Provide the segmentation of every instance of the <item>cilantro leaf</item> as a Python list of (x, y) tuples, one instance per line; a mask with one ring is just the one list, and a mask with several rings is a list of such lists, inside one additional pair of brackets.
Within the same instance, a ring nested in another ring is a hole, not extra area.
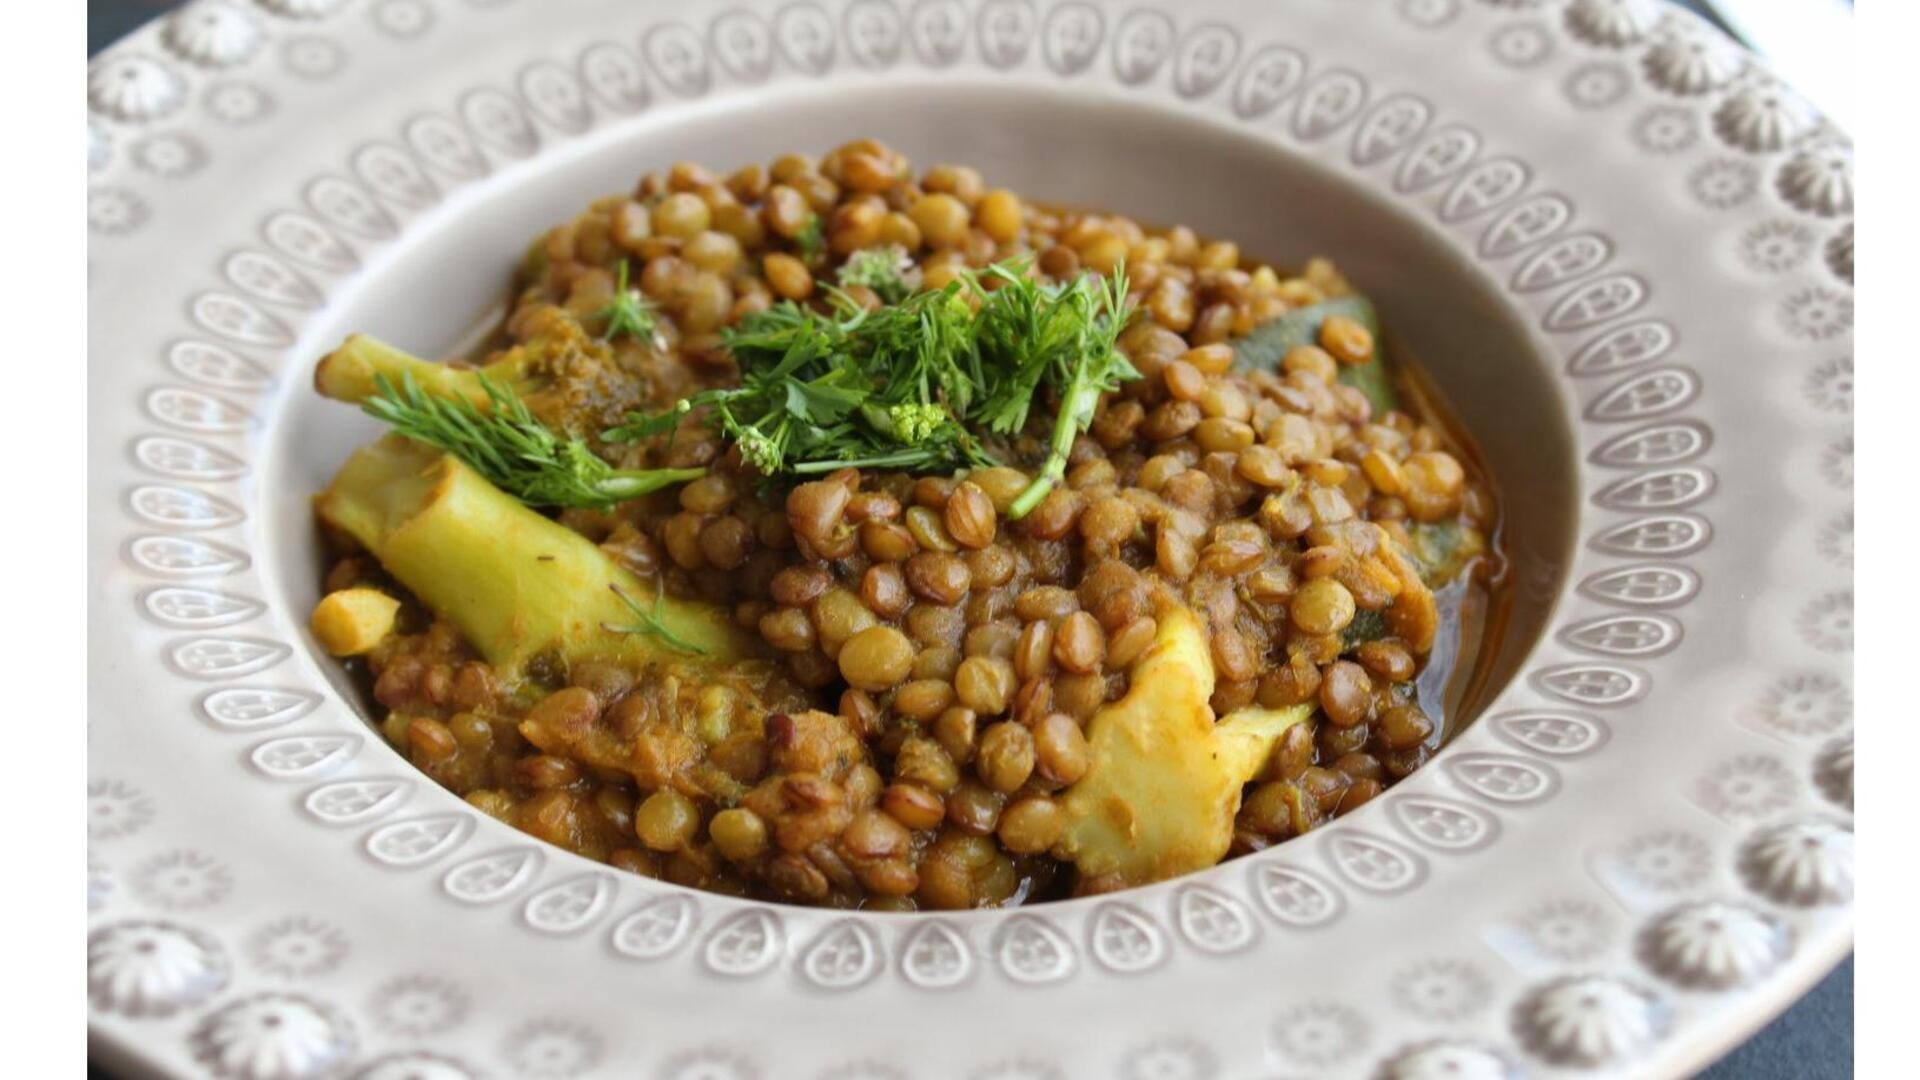
[(653, 341), (657, 332), (654, 304), (628, 285), (629, 263), (623, 259), (618, 268), (615, 295), (593, 314), (604, 321), (603, 339), (611, 343), (624, 333), (636, 340), (647, 342)]

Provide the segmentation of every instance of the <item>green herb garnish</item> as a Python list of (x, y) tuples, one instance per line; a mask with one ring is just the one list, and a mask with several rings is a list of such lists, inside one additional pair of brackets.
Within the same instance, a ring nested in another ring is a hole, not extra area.
[(1115, 344), (1129, 317), (1125, 268), (1117, 269), (1112, 279), (1084, 275), (1060, 286), (1044, 287), (1005, 264), (993, 264), (981, 271), (981, 279), (999, 279), (1001, 287), (985, 294), (975, 328), (981, 358), (992, 358), (987, 370), (993, 372), (979, 408), (980, 419), (991, 431), (1010, 436), (1025, 427), (1030, 407), (1044, 385), (1053, 388), (1060, 399), (1046, 457), (1037, 476), (1009, 506), (1008, 518), (1019, 519), (1036, 507), (1063, 476), (1074, 438), (1090, 425), (1101, 393), (1116, 390), (1121, 382), (1141, 377)]
[(864, 286), (870, 289), (885, 303), (897, 303), (909, 293), (910, 289), (904, 273), (911, 264), (907, 253), (896, 244), (882, 247), (864, 249), (854, 252), (839, 269), (837, 276), (842, 287)]
[(375, 377), (376, 392), (363, 402), (363, 409), (401, 434), (451, 453), (495, 485), (529, 505), (601, 509), (705, 474), (702, 468), (618, 470), (594, 453), (584, 441), (556, 433), (536, 418), (514, 391), (480, 371), (475, 373), (489, 400), (491, 408), (482, 408), (463, 396), (440, 397), (426, 393), (410, 373), (403, 373), (397, 385), (383, 373)]
[(604, 320), (603, 339), (611, 343), (623, 333), (639, 341), (652, 341), (658, 332), (653, 305), (638, 290), (629, 288), (628, 279), (629, 271), (628, 262), (624, 259), (619, 263), (615, 295), (593, 315)]
[(751, 315), (724, 335), (742, 373), (740, 386), (704, 391), (683, 400), (663, 415), (639, 416), (604, 435), (611, 441), (628, 441), (671, 431), (693, 407), (708, 408), (710, 423), (738, 445), (742, 458), (766, 475), (823, 473), (846, 467), (950, 469), (991, 462), (956, 418), (955, 404), (972, 399), (972, 377), (964, 365), (972, 344), (968, 329), (973, 313), (955, 288), (912, 295), (901, 303), (868, 312), (837, 291), (832, 312), (824, 313), (787, 302)]
[(1139, 375), (1114, 345), (1129, 316), (1124, 272), (1107, 281), (1091, 275), (1048, 286), (1026, 276), (1023, 260), (987, 266), (939, 289), (912, 293), (898, 302), (869, 312), (831, 286), (827, 313), (787, 302), (748, 316), (724, 337), (741, 370), (740, 386), (693, 394), (665, 414), (631, 416), (628, 423), (604, 434), (611, 441), (631, 440), (669, 432), (695, 407), (706, 408), (711, 423), (738, 446), (743, 459), (767, 475), (824, 473), (848, 466), (942, 472), (996, 461), (978, 441), (984, 435), (1007, 439), (1025, 429), (1035, 397), (1050, 389), (1059, 401), (1041, 469), (1009, 509), (1010, 519), (1030, 513), (1062, 477), (1074, 437), (1089, 425), (1100, 395)]
[(694, 655), (705, 655), (707, 650), (680, 637), (673, 631), (663, 612), (664, 593), (660, 584), (656, 582), (652, 608), (646, 608), (616, 584), (609, 583), (608, 587), (616, 595), (637, 621), (630, 625), (603, 624), (603, 628), (609, 632), (629, 634), (641, 634), (656, 638), (672, 649)]
[(812, 260), (824, 249), (824, 240), (822, 220), (818, 212), (810, 215), (799, 233), (794, 239), (797, 248), (805, 259)]

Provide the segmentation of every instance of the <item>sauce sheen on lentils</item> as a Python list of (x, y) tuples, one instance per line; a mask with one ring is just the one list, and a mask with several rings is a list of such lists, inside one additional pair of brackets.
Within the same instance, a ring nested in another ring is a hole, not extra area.
[[(499, 820), (596, 861), (700, 889), (807, 904), (895, 911), (1003, 906), (1103, 891), (1132, 883), (1079, 870), (1061, 846), (1071, 824), (1065, 793), (1097, 765), (1088, 721), (1127, 693), (1134, 663), (1156, 646), (1169, 610), (1189, 609), (1203, 628), (1214, 675), (1211, 712), (1301, 709), (1243, 787), (1227, 856), (1262, 850), (1352, 811), (1425, 763), (1439, 747), (1485, 636), (1498, 631), (1502, 578), (1492, 482), (1417, 372), (1389, 359), (1365, 301), (1324, 257), (1291, 272), (1246, 257), (1233, 241), (1025, 199), (963, 164), (916, 169), (893, 148), (862, 138), (817, 157), (794, 153), (725, 174), (688, 161), (651, 173), (537, 238), (523, 257), (506, 319), (458, 368), (546, 351), (533, 417), (618, 470), (680, 470), (663, 489), (609, 504), (542, 510), (668, 598), (714, 606), (760, 655), (717, 670), (688, 642), (646, 662), (540, 655), (509, 671), (401, 585), (371, 552), (336, 531), (315, 633), (364, 675), (386, 739), (433, 779)], [(1062, 390), (1048, 383), (1017, 432), (966, 429), (968, 464), (934, 472), (879, 467), (764, 476), (709, 409), (678, 404), (740, 383), (727, 332), (783, 303), (838, 318), (972, 280), (955, 294), (976, 308), (1002, 282), (981, 270), (995, 265), (1050, 289), (1093, 275), (1125, 284), (1126, 313), (1113, 346), (1123, 375), (1074, 428), (1051, 488), (1034, 486), (1057, 436)], [(1256, 365), (1242, 343), (1290, 327), (1301, 332)], [(1365, 384), (1398, 389), (1390, 409)], [(629, 597), (640, 634), (651, 609)]]

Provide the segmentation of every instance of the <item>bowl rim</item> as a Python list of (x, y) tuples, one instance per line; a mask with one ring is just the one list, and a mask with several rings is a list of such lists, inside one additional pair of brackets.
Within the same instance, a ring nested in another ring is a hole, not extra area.
[[(455, 100), (452, 113), (418, 113), (406, 122), (400, 156), (360, 155), (347, 163), (349, 180), (333, 172), (311, 178), (301, 197), (266, 220), (264, 252), (253, 237), (223, 249), (217, 289), (194, 292), (171, 309), (186, 312), (193, 338), (180, 338), (176, 313), (161, 338), (175, 369), (145, 395), (138, 425), (115, 420), (109, 429), (132, 432), (130, 459), (89, 466), (111, 474), (95, 490), (113, 495), (113, 526), (109, 557), (95, 559), (96, 569), (128, 579), (151, 636), (167, 645), (131, 657), (149, 668), (164, 655), (175, 680), (242, 678), (300, 653), (302, 638), (277, 639), (260, 611), (235, 617), (159, 613), (158, 593), (187, 612), (187, 593), (196, 593), (197, 611), (227, 600), (259, 601), (223, 590), (220, 582), (270, 578), (283, 569), (249, 557), (248, 547), (205, 537), (258, 537), (217, 519), (230, 510), (246, 516), (249, 488), (227, 473), (245, 469), (255, 388), (220, 383), (247, 369), (218, 355), (256, 364), (307, 343), (314, 324), (324, 319), (328, 289), (349, 289), (406, 242), (409, 229), (427, 229), (488, 189), (621, 138), (622, 124), (662, 122), (687, 110), (725, 107), (768, 86), (831, 95), (830, 83), (808, 84), (834, 70), (841, 52), (853, 79), (897, 78), (908, 69), (920, 80), (962, 79), (1005, 87), (1010, 92), (1117, 95), (1231, 126), (1358, 175), (1382, 196), (1399, 198), (1460, 241), (1464, 253), (1504, 279), (1527, 280), (1528, 266), (1545, 266), (1546, 286), (1510, 292), (1515, 309), (1533, 317), (1556, 355), (1577, 366), (1585, 349), (1644, 315), (1653, 270), (1619, 271), (1628, 242), (1563, 222), (1512, 252), (1488, 254), (1500, 242), (1495, 227), (1524, 204), (1557, 196), (1532, 183), (1543, 171), (1496, 143), (1413, 91), (1373, 94), (1364, 66), (1338, 54), (1332, 66), (1306, 57), (1310, 41), (1283, 37), (1263, 47), (1250, 38), (1271, 36), (1272, 26), (1255, 14), (1217, 5), (1201, 18), (1177, 18), (1161, 10), (1075, 2), (1034, 5), (1012, 0), (986, 0), (972, 10), (951, 0), (896, 4), (883, 0), (839, 0), (749, 5), (717, 12), (703, 36), (669, 15), (659, 23), (633, 9), (617, 30), (572, 46), (573, 67), (540, 60), (522, 67), (514, 94), (502, 93), (493, 79)], [(1665, 467), (1665, 481), (1684, 475), (1707, 487), (1674, 507), (1605, 501), (1608, 491), (1647, 472), (1601, 472), (1594, 455), (1646, 429), (1690, 423), (1703, 395), (1699, 373), (1657, 352), (1604, 369), (1604, 392), (1585, 401), (1572, 421), (1590, 435), (1581, 471), (1618, 480), (1582, 504), (1583, 520), (1594, 525), (1560, 594), (1537, 656), (1553, 657), (1514, 681), (1534, 696), (1518, 708), (1496, 706), (1419, 773), (1352, 817), (1272, 852), (1148, 888), (1009, 912), (975, 912), (873, 917), (849, 913), (799, 914), (806, 909), (728, 899), (660, 883), (636, 884), (566, 852), (540, 846), (527, 880), (505, 903), (523, 912), (512, 924), (531, 936), (556, 932), (535, 924), (534, 903), (545, 895), (591, 907), (595, 936), (631, 901), (703, 908), (701, 947), (690, 939), (675, 943), (682, 953), (712, 946), (724, 928), (758, 920), (777, 942), (753, 957), (754, 970), (730, 972), (709, 962), (709, 976), (748, 980), (797, 967), (805, 977), (806, 958), (830, 932), (865, 933), (881, 967), (860, 979), (927, 991), (959, 989), (929, 975), (918, 979), (902, 959), (933, 926), (949, 936), (939, 947), (963, 953), (967, 988), (995, 981), (985, 973), (998, 946), (978, 941), (984, 928), (1006, 929), (1024, 918), (1049, 925), (1071, 955), (1076, 939), (1092, 935), (1080, 967), (1122, 980), (1136, 962), (1157, 970), (1175, 958), (1204, 957), (1214, 948), (1181, 924), (1182, 904), (1214, 904), (1249, 928), (1232, 952), (1288, 923), (1250, 880), (1270, 872), (1288, 872), (1338, 898), (1335, 914), (1422, 886), (1431, 870), (1455, 854), (1453, 830), (1480, 828), (1470, 847), (1492, 842), (1516, 809), (1557, 795), (1580, 770), (1583, 748), (1570, 753), (1524, 742), (1490, 723), (1503, 717), (1557, 714), (1588, 725), (1586, 739), (1608, 739), (1615, 708), (1644, 708), (1652, 661), (1600, 647), (1565, 648), (1565, 633), (1605, 620), (1640, 620), (1643, 627), (1680, 626), (1677, 613), (1693, 596), (1596, 606), (1585, 587), (1605, 576), (1658, 566), (1669, 578), (1717, 539), (1708, 517), (1693, 511), (1713, 493), (1714, 476), (1736, 466), (1706, 446)], [(1427, 33), (1469, 43), (1486, 31), (1484, 67), (1512, 65), (1501, 35), (1546, 41), (1547, 59), (1521, 63), (1531, 86), (1555, 79), (1560, 95), (1536, 108), (1588, 112), (1630, 100), (1644, 104), (1635, 138), (1658, 117), (1688, 116), (1696, 140), (1717, 137), (1724, 152), (1707, 161), (1763, 162), (1777, 170), (1774, 188), (1791, 217), (1782, 217), (1778, 203), (1746, 211), (1761, 224), (1829, 228), (1841, 220), (1837, 197), (1820, 175), (1796, 188), (1803, 158), (1824, 166), (1847, 150), (1843, 136), (1796, 103), (1775, 107), (1786, 95), (1751, 57), (1734, 50), (1703, 24), (1658, 5), (1575, 0), (1554, 18), (1508, 18), (1503, 4), (1468, 5), (1460, 0), (1401, 0), (1368, 9), (1372, 25), (1417, 39)], [(162, 180), (207, 184), (247, 142), (199, 115), (170, 131), (161, 123), (203, 90), (202, 109), (213, 110), (219, 89), (240, 85), (229, 72), (244, 68), (260, 93), (293, 99), (323, 93), (305, 82), (330, 79), (349, 53), (361, 55), (381, 41), (404, 54), (420, 10), (431, 24), (434, 10), (414, 0), (388, 0), (366, 24), (341, 21), (335, 0), (275, 0), (265, 13), (204, 3), (155, 23), (106, 51), (90, 65), (90, 131), (105, 160), (90, 179), (91, 251), (104, 262), (134, 251), (150, 212), (170, 200)], [(347, 824), (355, 847), (375, 861), (383, 857), (382, 839), (404, 835), (394, 827), (439, 819), (453, 842), (445, 851), (435, 846), (428, 876), (444, 884), (455, 870), (506, 849), (520, 852), (537, 843), (464, 809), (441, 808), (451, 796), (435, 784), (416, 784), (412, 769), (379, 739), (342, 737), (314, 718), (323, 702), (314, 694), (304, 713), (261, 742), (258, 727), (214, 717), (213, 696), (233, 687), (217, 681), (191, 691), (205, 722), (243, 732), (249, 769), (273, 783), (296, 782), (310, 804), (319, 792), (353, 784), (403, 784), (422, 789), (421, 801)], [(1752, 889), (1688, 902), (1731, 904), (1773, 926), (1790, 926), (1801, 940), (1758, 972), (1736, 971), (1741, 999), (1757, 1004), (1735, 1014), (1722, 1008), (1714, 1025), (1681, 1023), (1663, 1039), (1625, 1040), (1594, 1063), (1630, 1070), (1674, 1063), (1684, 1054), (1702, 1059), (1758, 1025), (1839, 959), (1852, 940), (1844, 903), (1822, 899), (1820, 917), (1802, 918), (1804, 905)], [(1551, 1042), (1529, 1043), (1524, 1006), (1552, 988), (1551, 979), (1505, 979), (1528, 988), (1516, 1003), (1516, 1047), (1501, 1039), (1496, 1051), (1512, 1060), (1580, 1064)], [(1791, 338), (1794, 298), (1817, 293), (1831, 305), (1850, 300), (1851, 219), (1845, 222), (1848, 269), (1809, 268), (1778, 310)], [(1611, 965), (1601, 977), (1623, 986), (1656, 988), (1666, 1009), (1685, 998), (1697, 973), (1664, 971), (1654, 966)], [(127, 999), (103, 991), (95, 996), (89, 1019), (95, 1036), (116, 1047), (137, 1030)], [(1850, 831), (1850, 803), (1808, 797), (1791, 802), (1794, 819), (1838, 833)], [(144, 784), (128, 762), (116, 762), (123, 775), (94, 779), (89, 794), (137, 807)], [(627, 72), (644, 70), (656, 88), (637, 121), (622, 115), (618, 103)], [(1147, 940), (1151, 962), (1101, 954), (1097, 943), (1104, 927)], [(1756, 822), (1741, 820), (1719, 847), (1744, 850), (1784, 818), (1776, 814)], [(1417, 797), (1449, 823), (1424, 833), (1393, 814)], [(1772, 758), (1816, 769), (1832, 738), (1790, 746)], [(125, 907), (110, 905), (94, 915), (94, 940), (112, 945), (111, 932), (128, 924)], [(944, 38), (929, 33), (922, 12), (961, 12), (957, 32)], [(192, 1049), (204, 1056), (217, 1028), (211, 1011), (196, 1030)], [(1665, 70), (1655, 54), (1670, 39), (1694, 48)], [(859, 19), (871, 16), (894, 35), (887, 49), (875, 45)], [(181, 340), (200, 342), (194, 374), (187, 374), (178, 352)], [(1704, 54), (1732, 67), (1703, 74), (1681, 62)], [(1486, 775), (1533, 788), (1504, 790), (1465, 773), (1484, 763)], [(1808, 427), (1808, 440), (1830, 446), (1834, 427)], [(199, 1005), (237, 1007), (247, 1000), (217, 993)], [(669, 47), (692, 51), (699, 64), (675, 67)], [(483, 175), (460, 182), (455, 167), (479, 160)], [(285, 594), (268, 580), (246, 590), (271, 598)], [(272, 229), (275, 221), (315, 226), (320, 233)], [(518, 141), (529, 134), (543, 149), (518, 156)], [(346, 251), (358, 269), (326, 264), (338, 251)], [(254, 60), (277, 54), (281, 69), (263, 72)], [(467, 13), (472, 20), (513, 17), (513, 11)], [(1816, 337), (1812, 341), (1846, 340), (1844, 325)], [(720, 24), (729, 18), (745, 37), (733, 42)], [(1339, 854), (1341, 844), (1363, 848), (1350, 864)], [(1482, 207), (1482, 191), (1515, 189)], [(1079, 43), (1093, 33), (1095, 51), (1082, 59)], [(1629, 49), (1639, 52), (1639, 73), (1622, 61)], [(148, 893), (151, 914), (165, 915), (167, 906)], [(1560, 52), (1577, 61), (1569, 71), (1552, 61)], [(1441, 172), (1430, 179), (1411, 163), (1422, 161)], [(119, 836), (95, 834), (96, 847), (104, 849)], [(1688, 89), (1699, 78), (1720, 80), (1698, 92)], [(361, 149), (393, 144), (391, 131)], [(1847, 837), (1845, 870), (1850, 891), (1851, 840)], [(1614, 96), (1602, 105), (1586, 102), (1581, 95)], [(113, 360), (91, 359), (97, 376)], [(1773, 343), (1783, 356), (1802, 347)], [(1710, 1026), (1719, 1037), (1703, 1040), (1697, 1033)], [(1583, 616), (1577, 624), (1562, 618), (1570, 609)], [(322, 23), (299, 20), (303, 14), (330, 18)], [(1462, 157), (1460, 132), (1473, 137)], [(1385, 149), (1361, 139), (1369, 130)], [(1668, 153), (1639, 147), (1648, 159)], [(1851, 214), (1849, 173), (1844, 213)], [(1639, 512), (1623, 521), (1608, 512)], [(604, 71), (588, 61), (596, 49)], [(124, 497), (130, 475), (141, 479)], [(306, 724), (310, 734), (284, 734)], [(1484, 1023), (1474, 1038), (1488, 1042)]]

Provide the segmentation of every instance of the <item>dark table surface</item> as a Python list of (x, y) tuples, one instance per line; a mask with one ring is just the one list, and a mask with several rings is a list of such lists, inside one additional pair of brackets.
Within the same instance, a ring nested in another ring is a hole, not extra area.
[[(1795, 1006), (1745, 1044), (1699, 1075), (1698, 1080), (1842, 1080), (1853, 1077), (1853, 961), (1851, 956)], [(88, 54), (98, 51), (159, 13), (177, 5), (175, 0), (89, 0)], [(1713, 18), (1696, 3), (1680, 0), (1685, 6)], [(93, 1071), (91, 1077), (104, 1080), (101, 1074)]]

